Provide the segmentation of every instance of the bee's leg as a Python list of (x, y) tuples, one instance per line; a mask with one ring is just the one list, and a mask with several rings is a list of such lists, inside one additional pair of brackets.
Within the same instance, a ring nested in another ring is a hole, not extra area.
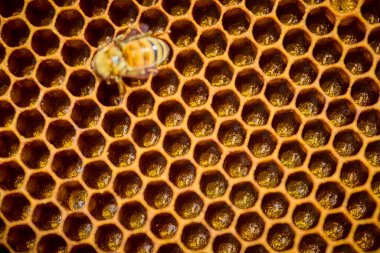
[(120, 95), (124, 95), (125, 93), (125, 87), (123, 83), (122, 78), (118, 77), (114, 78), (114, 80), (117, 84), (119, 92)]

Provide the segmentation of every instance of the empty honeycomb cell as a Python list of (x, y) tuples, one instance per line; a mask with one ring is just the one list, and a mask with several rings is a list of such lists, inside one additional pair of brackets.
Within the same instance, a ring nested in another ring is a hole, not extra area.
[(63, 227), (63, 231), (67, 237), (71, 240), (76, 241), (80, 241), (85, 239), (89, 237), (91, 233), (93, 226), (90, 220), (86, 215), (82, 213), (77, 212), (67, 216), (64, 222)]
[(294, 95), (294, 90), (290, 83), (285, 79), (274, 79), (268, 83), (264, 94), (267, 99), (273, 106), (280, 107), (290, 104), (293, 99)]
[(70, 6), (74, 4), (75, 0), (53, 0), (53, 1), (57, 6), (61, 7)]
[(283, 46), (288, 53), (293, 56), (297, 56), (302, 55), (308, 52), (311, 43), (311, 39), (310, 37), (304, 30), (300, 29), (294, 29), (287, 32), (283, 40)]
[(94, 249), (94, 247), (89, 244), (79, 244), (71, 248), (70, 253), (79, 253), (83, 252), (94, 253), (98, 252)]
[(94, 75), (90, 72), (86, 70), (82, 69), (83, 70), (77, 70), (73, 71), (69, 77), (68, 81), (66, 85), (67, 90), (73, 95), (78, 97), (90, 95), (94, 89), (95, 85), (95, 79)]
[(204, 173), (203, 174), (200, 181), (200, 188), (203, 194), (207, 197), (212, 199), (217, 198), (223, 196), (226, 191), (228, 187), (228, 182), (225, 178), (220, 172), (213, 170), (212, 171), (208, 171)]
[(274, 5), (275, 0), (246, 0), (245, 3), (246, 6), (254, 15), (259, 16), (265, 15), (269, 14), (272, 10)]
[(200, 250), (206, 247), (209, 242), (210, 238), (210, 233), (204, 225), (200, 223), (196, 223), (194, 222), (185, 226), (182, 231), (181, 240), (185, 247), (189, 249), (194, 251), (196, 250)]
[(42, 132), (44, 128), (45, 124), (45, 120), (41, 113), (37, 110), (35, 109), (31, 109), (33, 110), (26, 110), (19, 114), (18, 119), (17, 117), (16, 127), (19, 133), (25, 137), (28, 138), (35, 137), (39, 136)]
[(273, 219), (277, 219), (285, 216), (288, 210), (289, 203), (285, 196), (283, 194), (279, 193), (269, 193), (264, 196), (261, 203), (261, 208), (263, 212), (268, 218)]
[(370, 78), (363, 78), (358, 80), (352, 85), (350, 94), (355, 103), (361, 106), (368, 106), (373, 105), (377, 103), (379, 99), (379, 87), (377, 83), (377, 82)]
[(235, 36), (240, 35), (244, 33), (248, 30), (250, 22), (250, 16), (240, 8), (235, 8), (229, 10), (225, 12), (222, 19), (222, 23), (224, 30), (228, 32), (230, 35)]
[(320, 79), (320, 86), (322, 90), (323, 90), (325, 94), (331, 97), (336, 97), (345, 94), (347, 91), (350, 81), (349, 77), (345, 71), (339, 68), (330, 68), (323, 72), (323, 73)]
[(62, 219), (62, 215), (61, 211), (56, 205), (51, 202), (47, 202), (49, 203), (41, 204), (37, 205), (34, 210), (32, 216), (32, 221), (36, 226), (39, 229), (45, 231), (45, 230), (49, 230), (57, 228), (61, 223)]
[(26, 76), (31, 74), (36, 64), (36, 60), (32, 52), (25, 48), (15, 49), (9, 56), (8, 59), (8, 68), (11, 73), (17, 77), (21, 77)]
[[(181, 188), (187, 187), (193, 184), (194, 181), (196, 176), (196, 169), (194, 165), (188, 160), (180, 160), (172, 163), (170, 167), (169, 175), (169, 179), (176, 187)], [(159, 175), (162, 173), (156, 173), (152, 175)]]
[(302, 59), (293, 63), (290, 69), (289, 73), (290, 77), (295, 84), (302, 86), (306, 85), (310, 85), (316, 80), (318, 73), (318, 69), (312, 61), (308, 59)]
[(267, 241), (269, 245), (273, 249), (277, 251), (283, 251), (288, 250), (292, 248), (294, 244), (295, 233), (288, 223), (278, 223), (276, 224), (275, 224), (269, 229), (267, 237)]
[(86, 16), (91, 17), (100, 15), (104, 13), (106, 8), (107, 8), (108, 1), (106, 0), (97, 0), (93, 1), (89, 0), (80, 0), (79, 5), (81, 9)]
[(112, 1), (110, 6), (108, 15), (111, 20), (115, 25), (120, 26), (126, 25), (134, 23), (137, 18), (138, 14), (138, 9), (134, 2), (130, 0), (114, 0), (116, 1)]
[(337, 162), (335, 157), (328, 151), (320, 151), (322, 152), (317, 152), (312, 155), (309, 164), (309, 168), (310, 170), (316, 177), (321, 178), (329, 177), (335, 173), (336, 169)]
[(105, 192), (103, 193), (96, 193), (92, 195), (89, 201), (89, 204), (88, 209), (92, 216), (99, 220), (111, 219), (116, 213), (118, 208), (117, 209), (117, 205), (115, 197), (109, 192)]
[(108, 38), (113, 38), (115, 31), (113, 27), (107, 20), (103, 19), (97, 19), (90, 21), (87, 26), (84, 33), (84, 36), (86, 40), (91, 46), (96, 47), (97, 47), (106, 43), (110, 39)]
[(339, 37), (345, 44), (352, 45), (358, 43), (364, 39), (366, 31), (364, 24), (358, 19), (354, 17), (350, 17), (346, 18), (343, 18), (338, 27), (338, 33)]
[(340, 156), (345, 157), (355, 155), (359, 152), (362, 146), (362, 141), (360, 138), (359, 134), (351, 130), (345, 130), (336, 134), (333, 142), (333, 146), (335, 150)]
[(318, 234), (314, 234), (316, 233), (312, 234), (304, 235), (299, 243), (298, 249), (300, 253), (317, 252), (326, 252), (327, 246), (327, 244), (325, 240)]
[(10, 229), (9, 229), (7, 238), (7, 242), (12, 249), (17, 252), (31, 251), (35, 247), (36, 241), (36, 234), (32, 228), (28, 225), (22, 224), (11, 227)]
[[(158, 74), (154, 76), (151, 82), (151, 85), (152, 89), (158, 96), (163, 97), (168, 97), (173, 95), (177, 92), (179, 84), (179, 79), (176, 73), (172, 70), (168, 68), (166, 69), (159, 70)], [(184, 89), (183, 87), (182, 90)]]
[(168, 252), (175, 253), (183, 253), (183, 251), (177, 244), (173, 243), (167, 243), (169, 244), (165, 244), (160, 247), (157, 252), (160, 253), (164, 253)]
[(116, 141), (110, 144), (108, 151), (107, 157), (111, 162), (114, 165), (118, 167), (125, 167), (130, 165), (135, 161), (136, 157), (136, 150), (134, 146), (130, 141), (126, 140), (119, 140), (121, 141)]
[(152, 6), (158, 3), (157, 2), (156, 0), (137, 0), (138, 3), (143, 6), (147, 7)]
[(380, 112), (377, 110), (367, 110), (369, 111), (365, 111), (361, 112), (357, 121), (357, 125), (361, 133), (368, 137), (372, 137), (376, 135), (380, 134)]
[(193, 9), (192, 15), (194, 19), (199, 25), (204, 27), (209, 26), (211, 26), (217, 23), (220, 18), (221, 14), (217, 4), (213, 1), (197, 1), (194, 6)]
[(174, 1), (164, 0), (162, 3), (163, 9), (169, 14), (175, 16), (179, 16), (183, 15), (187, 12), (190, 7), (190, 1), (188, 0), (178, 0)]
[(54, 54), (58, 49), (60, 43), (59, 38), (55, 33), (50, 30), (46, 29), (42, 29), (37, 31), (33, 34), (33, 35), (31, 43), (32, 48), (34, 52), (41, 56), (45, 56)]
[(344, 63), (347, 70), (348, 69), (352, 74), (357, 75), (363, 74), (369, 71), (370, 67), (371, 69), (373, 59), (372, 56), (368, 50), (362, 47), (357, 47), (359, 48), (355, 48), (348, 51), (344, 59)]
[(17, 162), (13, 161), (8, 161), (10, 162), (5, 162), (0, 164), (0, 188), (4, 190), (13, 190), (18, 189), (23, 185), (24, 181), (25, 173), (23, 169)]
[(356, 252), (352, 246), (353, 245), (347, 244), (340, 244), (342, 245), (335, 246), (333, 250), (333, 253), (356, 253)]
[(91, 52), (89, 47), (86, 43), (81, 40), (77, 39), (72, 39), (74, 40), (67, 40), (63, 46), (61, 50), (61, 53), (63, 61), (68, 65), (72, 67), (76, 67), (84, 65), (86, 63), (90, 56), (90, 52)]
[(74, 122), (79, 128), (86, 128), (93, 127), (97, 125), (100, 117), (101, 111), (98, 105), (92, 100), (80, 100), (75, 103), (71, 114), (71, 118)]
[(152, 207), (156, 209), (159, 209), (167, 207), (170, 203), (173, 197), (173, 192), (169, 185), (166, 182), (162, 181), (156, 181), (148, 184), (144, 192), (144, 198), (147, 203)]
[(375, 251), (379, 248), (380, 244), (379, 237), (380, 239), (380, 231), (379, 229), (376, 225), (369, 223), (365, 224), (363, 224), (359, 225), (355, 231), (354, 236), (354, 240), (356, 244), (359, 248), (365, 252), (375, 250)]
[(231, 224), (235, 215), (232, 209), (224, 202), (217, 202), (208, 206), (208, 207), (205, 214), (205, 220), (208, 224), (211, 227), (216, 230), (220, 230), (227, 229)]
[(329, 33), (333, 30), (335, 23), (335, 17), (328, 8), (322, 7), (311, 10), (308, 14), (306, 20), (306, 25), (310, 32), (314, 33), (313, 34), (321, 36)]
[(231, 81), (233, 76), (233, 70), (229, 64), (225, 61), (220, 60), (216, 60), (209, 63), (206, 68), (205, 72), (205, 76), (209, 83), (213, 86), (219, 87), (228, 85)]
[(380, 159), (379, 155), (380, 153), (380, 141), (376, 141), (368, 144), (365, 150), (365, 157), (371, 166), (378, 167), (380, 166)]
[(85, 21), (81, 13), (74, 9), (66, 9), (68, 10), (64, 10), (59, 13), (55, 22), (55, 27), (60, 34), (64, 36), (71, 37), (77, 35), (82, 31)]
[(61, 205), (70, 210), (74, 211), (83, 208), (86, 202), (88, 194), (81, 184), (77, 181), (70, 181), (72, 182), (67, 182), (61, 185), (58, 190), (57, 199), (59, 201)]
[(70, 106), (70, 100), (68, 96), (64, 91), (59, 89), (55, 89), (50, 91), (46, 93), (45, 94), (41, 101), (40, 105), (43, 112), (49, 117), (61, 117), (67, 114), (68, 111)]
[(98, 161), (92, 162), (86, 165), (83, 170), (82, 178), (86, 185), (93, 189), (102, 189), (106, 187), (108, 185), (112, 178), (112, 171), (108, 165), (108, 164), (103, 161)]
[(238, 73), (236, 78), (235, 85), (237, 89), (240, 93), (242, 95), (245, 97), (251, 97), (259, 94), (261, 91), (264, 85), (262, 76), (252, 69), (247, 69)]
[(13, 120), (15, 116), (15, 109), (12, 104), (7, 101), (0, 100), (0, 115), (2, 115), (2, 117), (0, 120), (0, 127), (7, 127), (12, 124)]
[(353, 218), (357, 220), (369, 218), (373, 215), (374, 212), (376, 207), (376, 204), (372, 197), (369, 195), (367, 191), (360, 191), (362, 192), (357, 192), (352, 194), (348, 200), (347, 205), (347, 209), (349, 213)]
[(261, 237), (264, 231), (265, 226), (265, 222), (264, 221), (258, 213), (254, 212), (248, 212), (241, 215), (240, 215), (237, 221), (236, 226), (236, 231), (241, 238), (246, 241), (251, 241), (256, 240)]
[(164, 171), (167, 164), (167, 160), (166, 159), (160, 152), (156, 151), (149, 151), (147, 152), (142, 154), (139, 161), (139, 167), (143, 175), (150, 177), (159, 177)]
[(44, 86), (48, 88), (54, 86), (58, 86), (62, 84), (65, 78), (66, 72), (65, 68), (59, 61), (55, 60), (45, 60), (40, 63), (37, 69), (36, 76), (38, 81)]
[(58, 120), (51, 122), (48, 127), (46, 133), (46, 138), (55, 148), (68, 147), (72, 146), (76, 132), (74, 126), (69, 122), (65, 120)]
[(243, 145), (245, 141), (246, 135), (246, 131), (242, 125), (237, 121), (227, 121), (222, 123), (219, 129), (218, 134), (218, 138), (219, 140), (224, 146), (229, 147), (234, 147)]
[(253, 27), (253, 35), (256, 41), (257, 42), (261, 45), (270, 45), (276, 42), (279, 38), (281, 34), (281, 29), (279, 25), (271, 18), (264, 18), (256, 21)]
[(39, 169), (44, 168), (47, 164), (49, 159), (50, 153), (50, 152), (44, 141), (40, 140), (36, 140), (25, 143), (25, 144), (21, 152), (21, 159), (25, 165), (32, 169)]
[(20, 142), (16, 135), (11, 131), (3, 131), (1, 132), (0, 133), (0, 157), (3, 158), (11, 157), (15, 155), (18, 151), (20, 144)]
[(186, 104), (190, 107), (198, 107), (206, 103), (208, 99), (209, 93), (207, 86), (202, 80), (197, 79), (193, 79), (185, 83), (182, 89), (182, 93), (181, 94), (182, 98)]
[(190, 21), (184, 20), (178, 20), (173, 23), (170, 28), (171, 34), (170, 32), (170, 37), (174, 44), (180, 48), (189, 46), (190, 44), (194, 42), (194, 40), (197, 35), (197, 31), (195, 27)]
[(367, 181), (368, 175), (368, 170), (361, 161), (357, 160), (347, 162), (343, 164), (343, 166), (341, 170), (340, 177), (342, 183), (351, 188), (354, 188), (362, 185)]
[(0, 15), (5, 18), (13, 16), (18, 14), (22, 11), (24, 4), (24, 0), (18, 0), (12, 1), (10, 2), (6, 0), (2, 0), (1, 2), (0, 0)]
[(318, 40), (313, 50), (313, 56), (318, 63), (322, 65), (331, 65), (337, 63), (340, 59), (342, 55), (342, 48), (340, 44), (335, 39), (329, 38), (326, 38)]
[(257, 158), (261, 158), (270, 156), (274, 151), (277, 145), (277, 141), (273, 135), (269, 131), (265, 130), (260, 130), (262, 131), (257, 131), (252, 133), (249, 140), (248, 145), (248, 147), (252, 154)]
[(304, 127), (302, 135), (302, 137), (304, 140), (310, 147), (315, 148), (321, 147), (326, 145), (329, 141), (331, 134), (331, 130), (326, 123), (325, 123), (321, 120), (314, 120), (316, 121), (311, 121), (307, 123)]
[(284, 72), (287, 65), (287, 59), (283, 53), (277, 49), (269, 49), (265, 51), (264, 51), (261, 56), (259, 61), (259, 65), (262, 70), (267, 76), (272, 77), (278, 76), (282, 74)]
[(164, 138), (163, 143), (163, 147), (167, 154), (172, 157), (177, 157), (184, 156), (190, 150), (191, 142), (191, 141), (188, 135), (182, 130), (172, 130), (174, 131), (167, 132)]
[(334, 241), (343, 239), (347, 237), (350, 231), (351, 227), (351, 223), (345, 215), (341, 213), (335, 213), (333, 214), (329, 214), (326, 218), (324, 222), (323, 229), (324, 232), (328, 238)]
[(38, 27), (41, 26), (45, 26), (49, 25), (54, 17), (55, 13), (54, 7), (46, 0), (33, 0), (28, 3), (25, 11), (26, 17), (31, 24)]
[(310, 90), (305, 90), (300, 92), (297, 98), (296, 102), (296, 106), (299, 111), (306, 117), (312, 117), (317, 115), (321, 113), (323, 109), (325, 103), (325, 99), (324, 96), (314, 89), (308, 89)]
[(162, 103), (159, 105), (157, 115), (162, 124), (169, 128), (169, 127), (173, 127), (181, 125), (185, 116), (185, 110), (181, 104), (175, 101), (169, 101)]
[(380, 16), (379, 12), (380, 12), (379, 6), (378, 6), (376, 1), (370, 0), (366, 0), (361, 7), (361, 13), (363, 17), (364, 17), (369, 24), (373, 24), (380, 23)]
[(168, 24), (168, 19), (166, 15), (161, 11), (158, 9), (150, 9), (141, 13), (140, 20), (140, 24), (146, 24), (153, 33), (161, 32), (165, 31)]
[(60, 151), (55, 154), (51, 165), (52, 169), (58, 177), (63, 179), (66, 178), (73, 178), (79, 175), (79, 174), (82, 170), (82, 161), (78, 154), (73, 150), (62, 150), (64, 151)]
[(202, 53), (208, 58), (217, 57), (215, 56), (223, 55), (226, 50), (227, 44), (226, 37), (224, 33), (221, 30), (217, 29), (211, 29), (203, 32), (202, 33), (198, 41), (198, 46)]
[(128, 202), (123, 205), (120, 210), (119, 215), (119, 219), (120, 223), (127, 229), (130, 230), (140, 229), (139, 228), (143, 227), (147, 219), (147, 211), (145, 207), (140, 203), (136, 201), (132, 201), (134, 202)]
[(51, 252), (62, 252), (66, 251), (67, 245), (66, 241), (60, 236), (55, 234), (48, 234), (44, 236), (40, 239), (40, 240), (37, 247), (38, 252), (44, 253)]
[(19, 46), (25, 43), (29, 37), (30, 31), (26, 23), (21, 19), (14, 19), (4, 23), (2, 28), (1, 35), (2, 40), (8, 45), (8, 46), (13, 47)]
[(1, 207), (1, 213), (8, 219), (6, 220), (12, 221), (25, 220), (29, 215), (31, 208), (31, 204), (29, 200), (21, 193), (10, 193), (12, 194), (5, 195), (2, 200)]
[(284, 1), (280, 3), (277, 7), (276, 12), (276, 14), (281, 23), (285, 25), (294, 25), (301, 22), (305, 13), (305, 8), (303, 4), (296, 0), (291, 0), (293, 1)]
[(231, 90), (222, 90), (224, 91), (217, 92), (213, 97), (211, 105), (215, 112), (219, 117), (226, 117), (231, 116), (237, 113), (238, 110), (240, 105), (240, 101), (237, 95)]
[(143, 120), (145, 121), (138, 122), (135, 126), (132, 134), (133, 138), (137, 144), (141, 147), (149, 147), (153, 146), (157, 144), (159, 140), (161, 135), (161, 131), (160, 128), (157, 123), (152, 120)]
[(125, 252), (147, 252), (145, 253), (153, 252), (154, 245), (152, 240), (145, 234), (143, 233), (138, 233), (140, 234), (131, 235), (127, 240), (124, 249)]
[[(11, 84), (11, 82), (10, 78), (6, 72), (2, 70), (0, 70), (0, 95), (4, 95), (7, 91)], [(1, 55), (0, 56), (0, 64), (1, 62)], [(1, 51), (0, 53), (1, 54)]]
[(232, 178), (237, 178), (247, 176), (252, 166), (252, 161), (246, 152), (238, 151), (237, 152), (233, 152), (227, 155), (224, 161), (223, 166), (224, 169), (228, 175)]
[(157, 215), (152, 219), (151, 224), (151, 230), (156, 237), (160, 239), (169, 239), (175, 236), (176, 233), (178, 228), (178, 223), (174, 216), (169, 213), (162, 213)]
[(191, 50), (182, 51), (178, 54), (174, 64), (176, 68), (183, 76), (188, 77), (192, 77), (198, 74), (203, 66), (203, 62), (199, 54), (194, 50), (190, 49)]
[(137, 194), (140, 190), (142, 186), (142, 181), (138, 175), (135, 172), (131, 171), (127, 171), (125, 172), (119, 173), (116, 177), (113, 186), (113, 188), (117, 195), (122, 198), (130, 198)]
[(204, 203), (202, 199), (197, 193), (190, 191), (186, 191), (186, 192), (179, 194), (175, 202), (174, 208), (176, 212), (181, 218), (185, 219), (189, 219), (197, 217), (201, 213), (203, 209)]
[(289, 137), (295, 135), (298, 131), (300, 124), (301, 121), (298, 115), (293, 111), (283, 111), (276, 113), (272, 121), (272, 126), (276, 132), (278, 136), (283, 137)]
[(214, 130), (215, 126), (215, 120), (211, 114), (211, 113), (206, 110), (199, 110), (201, 111), (196, 111), (191, 114), (190, 115), (188, 121), (188, 126), (190, 131), (197, 137), (202, 137), (211, 135)]
[(16, 82), (12, 85), (12, 88), (10, 93), (10, 97), (15, 104), (20, 107), (26, 107), (31, 106), (37, 102), (39, 96), (40, 90), (40, 89), (36, 83), (33, 79), (23, 79)]
[(258, 192), (257, 190), (251, 183), (247, 182), (243, 182), (234, 185), (231, 190), (230, 195), (229, 197), (232, 203), (237, 207), (241, 209), (246, 209), (251, 207), (254, 206), (258, 198)]
[(343, 202), (345, 193), (343, 188), (338, 184), (334, 182), (327, 182), (320, 185), (319, 185), (318, 189), (316, 193), (316, 199), (321, 206), (326, 209), (331, 209), (338, 208), (342, 203)]
[(292, 141), (284, 143), (283, 143), (279, 151), (279, 158), (282, 164), (287, 168), (295, 168), (301, 166), (304, 162), (306, 157), (307, 151), (298, 141)]
[(304, 203), (297, 206), (296, 207), (292, 215), (292, 219), (294, 224), (300, 229), (304, 230), (308, 230), (316, 226), (318, 223), (320, 216), (320, 212), (313, 204), (309, 203)]
[(256, 169), (254, 173), (254, 178), (258, 185), (265, 188), (274, 188), (278, 186), (281, 182), (283, 176), (283, 172), (280, 166), (276, 163), (272, 161), (268, 161), (270, 162), (264, 162), (259, 164)]
[(222, 253), (227, 251), (231, 253), (236, 253), (240, 252), (241, 248), (241, 245), (239, 241), (230, 233), (226, 233), (218, 236), (214, 239), (212, 247), (213, 247), (213, 252)]
[(380, 31), (379, 29), (375, 29), (371, 31), (368, 38), (368, 44), (372, 47), (373, 51), (377, 54), (380, 54)]
[(38, 199), (44, 199), (49, 198), (52, 196), (56, 183), (54, 180), (48, 173), (44, 172), (39, 172), (41, 173), (36, 173), (30, 176), (27, 183), (26, 188), (26, 189), (33, 198)]
[(311, 192), (313, 187), (313, 183), (311, 179), (306, 173), (302, 172), (295, 172), (297, 173), (290, 174), (286, 182), (286, 189), (288, 194), (294, 198), (298, 199), (307, 197)]
[(127, 107), (129, 111), (133, 114), (138, 117), (144, 117), (149, 115), (152, 113), (155, 102), (155, 101), (152, 95), (149, 91), (143, 90), (138, 90), (129, 94), (127, 102)]
[(202, 141), (196, 144), (194, 151), (194, 158), (195, 160), (200, 166), (205, 167), (210, 167), (215, 165), (219, 162), (221, 158), (222, 152), (218, 144), (215, 142), (211, 140), (205, 140), (207, 141)]
[(242, 118), (244, 122), (250, 126), (261, 126), (265, 125), (268, 121), (269, 117), (269, 110), (265, 104), (260, 100), (251, 100), (246, 103), (243, 108), (242, 114)]

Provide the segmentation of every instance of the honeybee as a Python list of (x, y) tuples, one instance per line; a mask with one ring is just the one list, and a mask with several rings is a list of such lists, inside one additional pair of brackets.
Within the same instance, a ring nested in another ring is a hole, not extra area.
[(113, 81), (117, 83), (120, 94), (125, 93), (125, 88), (122, 82), (121, 77), (127, 77), (141, 79), (147, 79), (151, 73), (156, 73), (155, 67), (167, 59), (170, 53), (170, 49), (166, 42), (156, 37), (152, 36), (152, 32), (145, 26), (141, 25), (139, 30), (135, 28), (128, 33), (119, 34), (113, 41), (104, 46), (101, 46), (95, 54), (92, 61), (92, 67), (97, 74), (109, 84)]

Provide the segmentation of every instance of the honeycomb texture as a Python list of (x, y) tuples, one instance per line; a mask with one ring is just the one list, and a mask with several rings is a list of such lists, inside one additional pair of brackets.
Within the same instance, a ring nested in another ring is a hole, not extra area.
[[(294, 252), (308, 253), (339, 252), (380, 252), (380, 108), (379, 104), (380, 62), (380, 3), (376, 0), (32, 0), (0, 0), (0, 252), (85, 252), (174, 253), (194, 251), (235, 253)], [(146, 80), (123, 78), (127, 93), (120, 96), (116, 84), (108, 84), (97, 77), (90, 66), (94, 53), (108, 38), (140, 23), (147, 24), (153, 32), (165, 32), (161, 37), (171, 48), (170, 57), (158, 67), (158, 74)]]

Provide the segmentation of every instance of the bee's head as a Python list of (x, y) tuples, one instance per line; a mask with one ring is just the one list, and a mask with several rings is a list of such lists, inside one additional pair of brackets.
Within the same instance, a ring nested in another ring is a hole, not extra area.
[(99, 49), (95, 54), (92, 62), (92, 66), (96, 73), (103, 78), (106, 79), (121, 75), (125, 68), (125, 61), (123, 57), (122, 53), (117, 47), (113, 46), (103, 48)]

